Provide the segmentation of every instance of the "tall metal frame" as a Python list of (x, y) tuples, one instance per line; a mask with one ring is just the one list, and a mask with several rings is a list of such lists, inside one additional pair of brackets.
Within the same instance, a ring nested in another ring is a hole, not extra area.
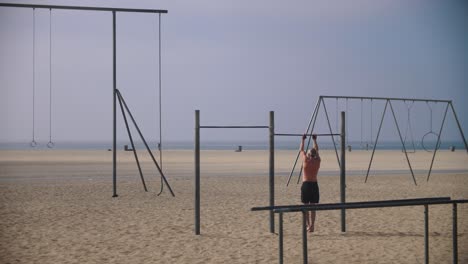
[[(453, 105), (452, 100), (438, 100), (432, 99), (410, 98), (382, 97), (372, 97), (350, 96), (325, 96), (321, 95), (318, 100), (311, 118), (306, 131), (307, 134), (314, 129), (316, 120), (319, 112), (320, 106), (323, 105), (324, 110), (330, 134), (333, 134), (326, 106), (325, 99), (333, 99), (360, 100), (368, 100), (385, 101), (385, 105), (380, 122), (379, 128), (374, 143), (371, 157), (367, 171), (365, 181), (367, 181), (372, 163), (384, 119), (387, 109), (390, 108), (399, 136), (412, 177), (415, 185), (417, 184), (406, 149), (406, 145), (401, 134), (401, 131), (398, 124), (392, 103), (394, 101), (430, 102), (446, 103), (446, 106), (443, 119), (439, 131), (430, 166), (428, 172), (426, 181), (429, 181), (437, 151), (440, 146), (440, 140), (443, 129), (449, 108), (451, 109), (468, 154), (468, 145), (466, 140), (460, 123)], [(294, 173), (299, 154), (298, 154), (288, 179), (287, 186), (289, 183), (291, 178)], [(338, 152), (333, 137), (332, 138), (334, 147), (338, 163), (340, 166), (340, 160), (338, 157)]]
[(113, 46), (113, 87), (112, 91), (113, 97), (113, 112), (112, 116), (113, 120), (113, 134), (112, 132), (113, 140), (113, 187), (113, 197), (118, 197), (117, 192), (117, 168), (116, 164), (117, 160), (117, 147), (116, 138), (117, 134), (116, 130), (117, 124), (116, 120), (117, 104), (117, 77), (116, 62), (117, 58), (116, 47), (116, 18), (117, 12), (146, 13), (150, 13), (161, 14), (168, 13), (168, 10), (156, 9), (145, 9), (123, 8), (101, 7), (79, 6), (72, 6), (50, 5), (27, 4), (5, 3), (0, 3), (0, 7), (26, 8), (30, 8), (34, 9), (38, 8), (47, 9), (78, 10), (91, 11), (95, 11), (112, 12)]

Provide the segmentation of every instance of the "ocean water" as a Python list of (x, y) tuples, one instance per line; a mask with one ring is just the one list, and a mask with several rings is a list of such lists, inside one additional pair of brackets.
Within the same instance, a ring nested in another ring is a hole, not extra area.
[[(247, 141), (238, 140), (236, 141), (201, 141), (201, 150), (236, 150), (240, 145), (245, 150), (268, 150), (268, 141)], [(88, 150), (104, 150), (112, 149), (112, 141), (106, 142), (55, 142), (53, 149), (58, 149), (65, 150), (69, 149)], [(0, 150), (16, 150), (39, 149), (48, 149), (47, 142), (42, 143), (38, 141), (38, 145), (34, 148), (30, 146), (29, 142), (16, 142), (14, 143), (0, 143)], [(194, 150), (194, 141), (169, 141), (162, 144), (162, 149), (171, 150)], [(294, 150), (299, 148), (299, 141), (287, 141), (275, 140), (275, 149), (282, 150)], [(398, 150), (402, 149), (402, 142), (382, 141), (377, 144), (376, 149), (381, 150)], [(448, 150), (453, 146), (457, 150), (464, 149), (465, 147), (462, 141), (447, 141), (440, 144), (439, 150)], [(356, 142), (352, 141), (345, 145), (351, 146), (352, 150), (361, 150), (366, 149), (366, 143)], [(423, 150), (421, 142), (414, 142), (414, 148), (410, 141), (405, 145), (408, 151), (419, 150)], [(333, 144), (330, 140), (325, 142), (319, 142), (320, 149), (334, 149)], [(131, 147), (130, 142), (117, 142), (117, 149), (124, 149), (125, 144)], [(436, 142), (424, 142), (426, 148), (434, 150)], [(158, 142), (148, 142), (150, 149), (158, 149)], [(136, 149), (144, 149), (145, 145), (141, 142), (135, 142)], [(367, 143), (367, 149), (372, 150), (373, 146)], [(338, 150), (340, 146), (339, 142), (335, 142)]]

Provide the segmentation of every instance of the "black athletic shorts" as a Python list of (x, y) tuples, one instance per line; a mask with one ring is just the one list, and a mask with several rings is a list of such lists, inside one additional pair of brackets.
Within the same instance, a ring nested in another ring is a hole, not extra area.
[(320, 199), (318, 183), (316, 182), (303, 182), (302, 186), (301, 187), (301, 199), (302, 203), (319, 203), (319, 197)]

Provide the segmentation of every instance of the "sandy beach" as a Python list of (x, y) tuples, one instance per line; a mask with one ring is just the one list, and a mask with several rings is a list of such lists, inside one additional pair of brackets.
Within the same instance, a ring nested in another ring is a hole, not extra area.
[[(143, 151), (139, 152), (148, 192), (144, 192), (132, 152), (118, 152), (118, 197), (112, 198), (112, 153), (104, 150), (1, 150), (0, 155), (0, 263), (278, 263), (278, 236), (269, 232), (268, 212), (250, 212), (251, 207), (268, 205), (268, 152), (259, 150), (238, 152), (213, 150), (201, 152), (201, 236), (194, 236), (194, 151), (176, 150), (164, 152), (163, 169), (176, 196), (172, 197), (166, 187), (160, 196), (161, 180), (149, 156)], [(347, 233), (340, 233), (340, 211), (324, 211), (317, 214), (316, 232), (308, 235), (309, 263), (424, 263), (424, 208), (420, 206), (378, 209), (347, 210)], [(401, 151), (376, 151), (368, 182), (364, 182), (371, 151), (347, 151), (347, 201), (361, 201), (449, 196), (453, 199), (468, 199), (468, 156), (465, 151), (441, 151), (437, 155), (430, 181), (425, 181), (433, 154), (421, 151), (409, 155), (418, 185), (414, 185), (405, 156)], [(448, 205), (429, 206), (430, 239), (430, 263), (452, 263), (452, 207)], [(300, 191), (296, 174), (290, 186), (285, 186), (297, 152), (278, 149), (275, 153), (275, 182), (276, 204), (300, 204)], [(335, 152), (323, 150), (321, 154), (323, 160), (319, 180), (322, 203), (339, 202), (339, 173)], [(301, 214), (291, 213), (284, 216), (284, 263), (302, 263)], [(459, 263), (468, 263), (468, 205), (462, 203), (458, 208), (458, 239)]]

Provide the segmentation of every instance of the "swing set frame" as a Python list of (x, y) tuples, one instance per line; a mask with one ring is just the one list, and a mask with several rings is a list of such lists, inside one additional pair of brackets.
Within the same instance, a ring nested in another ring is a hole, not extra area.
[[(417, 184), (411, 164), (407, 153), (405, 141), (402, 136), (393, 107), (392, 102), (397, 101), (402, 101), (434, 103), (445, 103), (446, 105), (442, 122), (437, 137), (437, 142), (434, 148), (431, 163), (428, 172), (426, 181), (429, 181), (436, 154), (440, 146), (440, 140), (448, 110), (450, 107), (456, 121), (459, 131), (464, 143), (466, 152), (468, 153), (468, 145), (461, 126), (454, 108), (452, 100), (438, 100), (432, 99), (410, 98), (380, 97), (345, 96), (334, 96), (320, 95), (308, 125), (306, 133), (313, 132), (320, 107), (322, 104), (324, 110), (330, 134), (337, 133), (333, 132), (326, 106), (325, 99), (335, 99), (338, 101), (339, 99), (354, 100), (358, 100), (385, 101), (385, 106), (383, 111), (375, 141), (371, 145), (373, 149), (367, 170), (365, 181), (366, 183), (368, 178), (382, 126), (388, 106), (390, 108), (399, 136), (406, 159), (415, 185)], [(331, 137), (332, 139), (335, 152), (338, 164), (340, 167), (340, 161), (334, 137)], [(287, 183), (288, 186), (293, 174), (299, 157), (298, 153)], [(310, 137), (309, 139), (307, 149), (310, 144)]]

